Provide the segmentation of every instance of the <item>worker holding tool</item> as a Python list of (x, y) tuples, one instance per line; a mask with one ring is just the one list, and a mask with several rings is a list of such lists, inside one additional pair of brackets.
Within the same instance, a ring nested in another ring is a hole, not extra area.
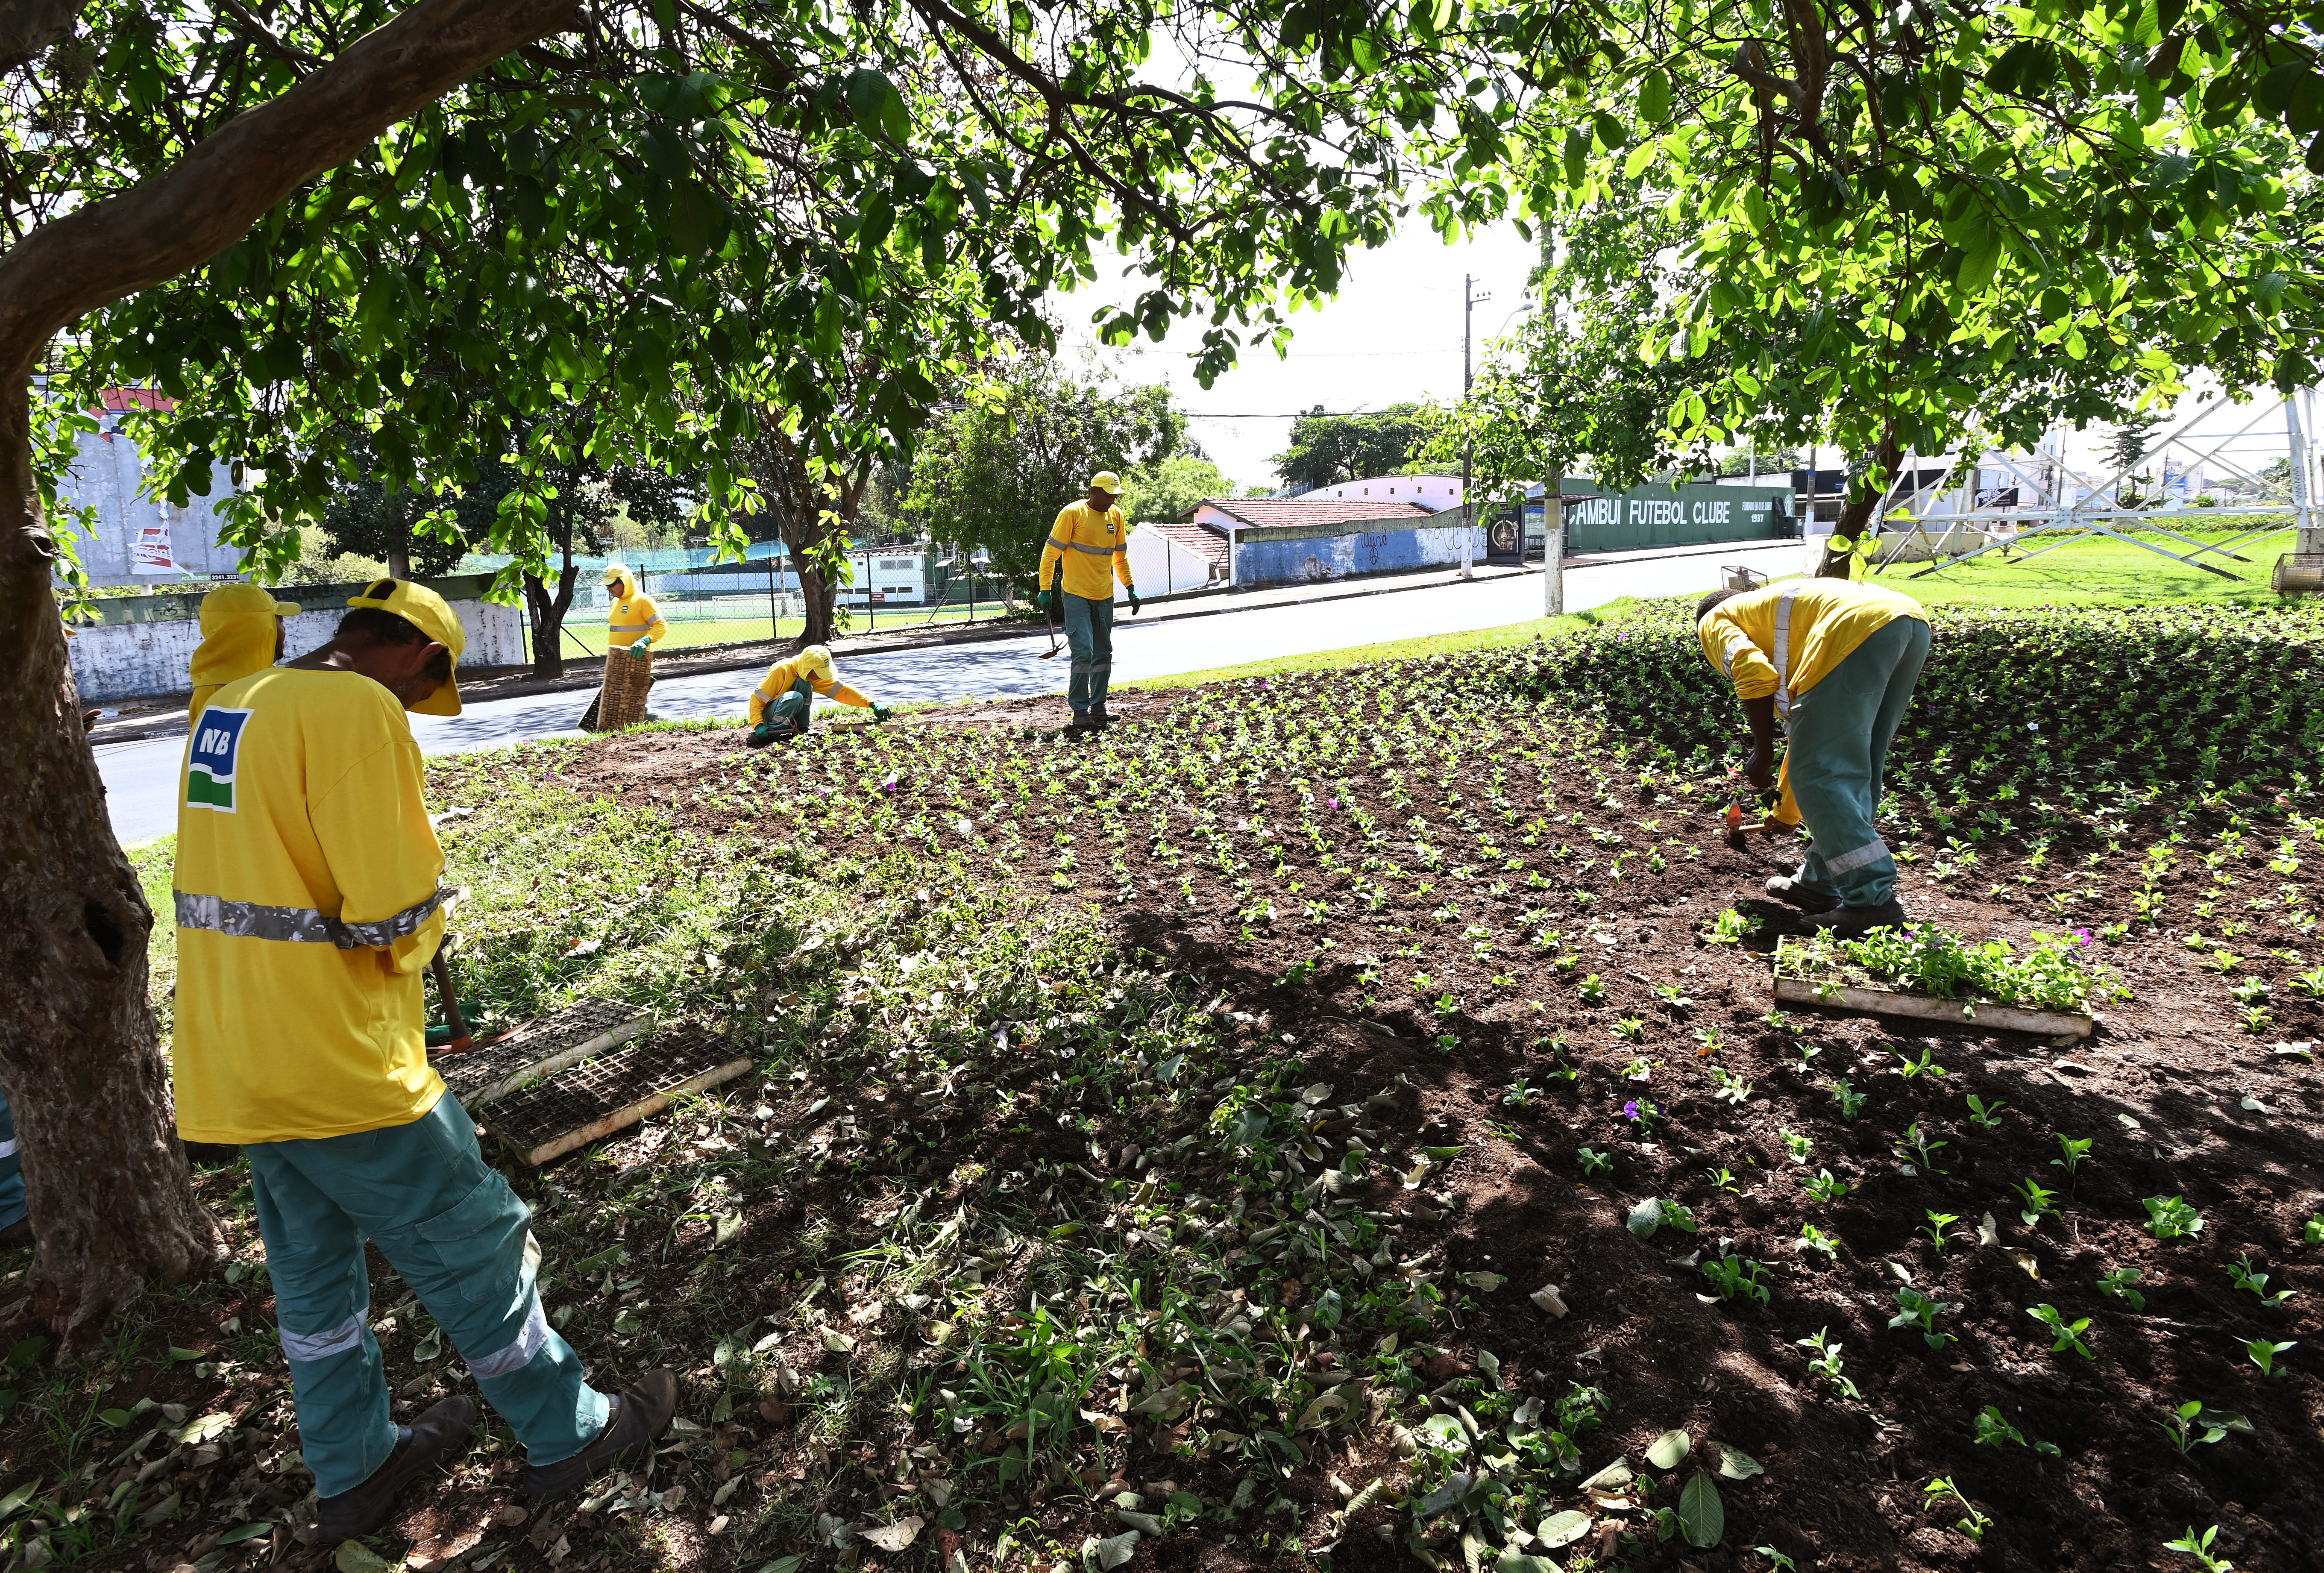
[(219, 687), (236, 679), (270, 667), (281, 658), (286, 642), (285, 619), (301, 611), (298, 604), (277, 601), (266, 587), (240, 582), (222, 584), (206, 593), (199, 608), (199, 625), (203, 638), (190, 662), (191, 696), (189, 724), (198, 724), (203, 711)]
[(1813, 915), (1813, 923), (1846, 938), (1906, 921), (1895, 895), (1896, 864), (1874, 824), (1882, 797), (1885, 759), (1926, 659), (1931, 636), (1925, 610), (1910, 597), (1881, 586), (1828, 577), (1711, 593), (1696, 607), (1696, 630), (1705, 655), (1732, 680), (1752, 729), (1752, 747), (1739, 771), (1754, 786), (1766, 791), (1775, 780), (1774, 727), (1778, 715), (1787, 722), (1791, 737), (1781, 773), (1782, 799), (1772, 818), (1807, 825), (1813, 845), (1795, 872), (1767, 880), (1766, 893)]
[(401, 1486), (467, 1451), (479, 1409), (467, 1396), (450, 1397), (397, 1426), (373, 1331), (364, 1244), (374, 1243), (453, 1341), (478, 1386), (525, 1447), (535, 1501), (566, 1494), (663, 1433), (675, 1414), (675, 1378), (659, 1370), (612, 1399), (585, 1383), (578, 1357), (545, 1320), (529, 1254), (528, 1209), (480, 1154), (475, 1127), (426, 1060), (420, 974), (443, 936), (442, 853), (426, 814), (421, 760), (405, 714), (458, 715), (462, 624), (439, 595), (409, 582), (384, 578), (352, 599), (323, 668), (266, 670), (223, 685), (193, 732), (182, 773), (174, 898), (180, 961), (172, 1079), (181, 1136), (245, 1147), (305, 1458), (317, 1483), (322, 1544), (374, 1533), (387, 1522)]
[(606, 566), (604, 582), (609, 593), (608, 647), (626, 650), (630, 658), (646, 662), (650, 672), (652, 646), (668, 637), (669, 627), (651, 597), (639, 586), (632, 571), (623, 564), (613, 562)]
[(1074, 717), (1070, 731), (1081, 732), (1102, 730), (1111, 723), (1105, 707), (1111, 668), (1114, 580), (1118, 576), (1134, 616), (1142, 605), (1129, 566), (1127, 542), (1130, 527), (1116, 502), (1122, 488), (1116, 474), (1102, 471), (1092, 477), (1086, 500), (1069, 504), (1056, 515), (1038, 567), (1036, 605), (1046, 613), (1060, 607), (1072, 654), (1068, 696)]
[(809, 730), (814, 695), (819, 694), (837, 703), (872, 711), (875, 722), (887, 721), (894, 713), (836, 679), (834, 659), (826, 646), (808, 646), (792, 658), (775, 663), (750, 696), (747, 715), (753, 728), (746, 741), (749, 747), (759, 748), (803, 735)]

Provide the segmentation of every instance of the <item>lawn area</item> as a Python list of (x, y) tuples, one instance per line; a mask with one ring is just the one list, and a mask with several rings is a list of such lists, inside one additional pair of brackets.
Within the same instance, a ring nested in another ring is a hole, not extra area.
[[(2239, 547), (2243, 563), (2213, 554), (2203, 558), (2235, 576), (2228, 579), (2103, 536), (2084, 535), (2034, 557), (1997, 552), (1920, 577), (1927, 564), (1897, 564), (1876, 578), (1932, 606), (2156, 605), (2207, 603), (2272, 606), (2280, 601), (2269, 585), (2276, 557), (2292, 549), (2293, 536), (2287, 534)], [(2239, 529), (2182, 530), (2192, 540), (2217, 546), (2246, 532)], [(2194, 548), (2160, 535), (2148, 535), (2156, 545), (2184, 557)], [(2038, 549), (2056, 537), (2034, 537), (2032, 545)]]
[[(388, 1567), (1022, 1570), (1761, 1568), (1769, 1545), (1803, 1568), (2170, 1567), (2163, 1541), (2212, 1523), (2244, 1573), (2310, 1568), (2324, 1445), (2324, 1093), (2311, 1057), (2324, 1032), (2323, 613), (1939, 611), (1937, 648), (1893, 762), (1886, 827), (1916, 918), (2007, 953), (2004, 975), (2103, 1018), (2080, 1043), (1772, 1002), (1770, 958), (1802, 925), (1757, 893), (1790, 845), (1721, 833), (1735, 709), (1671, 601), (1442, 654), (1126, 694), (1115, 729), (1084, 743), (1004, 722), (1043, 702), (931, 711), (753, 752), (734, 727), (678, 728), (436, 760), (429, 786), (461, 910), (463, 989), (503, 1021), (613, 999), (719, 1035), (751, 1073), (538, 1171), (504, 1162), (535, 1213), (548, 1311), (604, 1385), (674, 1366), (689, 1425), (646, 1468), (531, 1517), (514, 1513), (517, 1449), (496, 1420), (450, 1476), (413, 1491), (376, 1558)], [(0, 1430), (0, 1486), (26, 1487), (7, 1534), (101, 1568), (330, 1566), (334, 1549), (295, 1542), (304, 1482), (245, 1179), (233, 1160), (200, 1171), (236, 1253), (225, 1277), (149, 1293), (105, 1351), (50, 1372), (22, 1359)], [(467, 1381), (422, 1307), (382, 1273), (373, 1312), (401, 1415)], [(1834, 958), (1892, 980), (1938, 953), (1926, 945)]]

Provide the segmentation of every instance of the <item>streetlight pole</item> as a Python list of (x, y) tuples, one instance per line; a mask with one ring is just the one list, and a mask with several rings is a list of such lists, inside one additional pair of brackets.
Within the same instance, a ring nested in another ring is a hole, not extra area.
[[(1477, 517), (1471, 495), (1473, 474), (1473, 439), (1464, 441), (1462, 473), (1463, 525), (1462, 550), (1462, 575), (1464, 579), (1472, 578), (1472, 539)], [(1472, 384), (1472, 324), (1474, 306), (1490, 299), (1489, 293), (1480, 295), (1473, 292), (1474, 276), (1464, 273), (1463, 343), (1463, 395), (1465, 403)]]

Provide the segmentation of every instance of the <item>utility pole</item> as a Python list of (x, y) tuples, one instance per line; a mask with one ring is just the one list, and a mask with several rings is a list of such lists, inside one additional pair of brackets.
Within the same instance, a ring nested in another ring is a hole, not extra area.
[[(1471, 496), (1473, 474), (1473, 439), (1464, 443), (1462, 478), (1463, 514), (1464, 526), (1462, 552), (1462, 573), (1463, 579), (1472, 578), (1471, 539), (1476, 522), (1476, 512)], [(1464, 274), (1463, 344), (1463, 393), (1465, 401), (1472, 383), (1472, 324), (1474, 305), (1491, 299), (1489, 294), (1475, 294), (1473, 275)]]

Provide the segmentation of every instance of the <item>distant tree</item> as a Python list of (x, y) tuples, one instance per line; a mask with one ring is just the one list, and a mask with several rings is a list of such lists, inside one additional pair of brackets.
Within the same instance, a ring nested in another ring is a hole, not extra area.
[(2109, 470), (2122, 476), (2117, 488), (2117, 501), (2127, 507), (2137, 496), (2139, 484), (2148, 478), (2138, 470), (2151, 448), (2153, 429), (2166, 423), (2168, 417), (2164, 411), (2151, 409), (2132, 414), (2115, 425), (2102, 451)]
[(1418, 404), (1396, 404), (1376, 413), (1333, 416), (1322, 414), (1322, 406), (1295, 420), (1286, 450), (1270, 460), (1285, 486), (1305, 491), (1370, 476), (1402, 473), (1413, 460), (1417, 446), (1427, 437), (1427, 428)]
[(918, 447), (903, 511), (943, 547), (989, 552), (997, 575), (1019, 583), (1031, 582), (1051, 522), (1062, 506), (1085, 494), (1091, 474), (1108, 470), (1125, 474), (1159, 465), (1180, 449), (1185, 424), (1166, 385), (1075, 384), (1045, 358), (1026, 354), (1000, 374), (971, 386), (964, 405), (934, 421)]
[(1196, 449), (1172, 455), (1153, 465), (1135, 467), (1122, 475), (1127, 489), (1122, 505), (1129, 518), (1134, 521), (1176, 520), (1185, 516), (1206, 499), (1235, 495), (1233, 485), (1216, 465)]

